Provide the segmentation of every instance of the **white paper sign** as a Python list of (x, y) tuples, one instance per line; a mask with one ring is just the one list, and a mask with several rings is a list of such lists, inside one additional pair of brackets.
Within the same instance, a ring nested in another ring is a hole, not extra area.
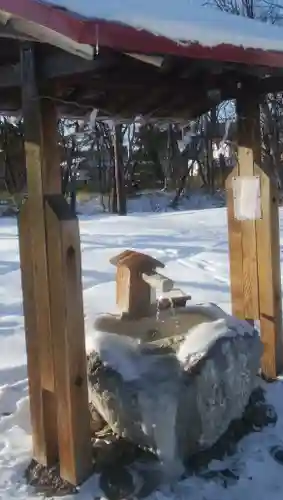
[(232, 185), (234, 201), (234, 215), (237, 220), (254, 220), (262, 218), (261, 203), (260, 182), (260, 178), (257, 176), (247, 176), (245, 177), (234, 177), (232, 181)]

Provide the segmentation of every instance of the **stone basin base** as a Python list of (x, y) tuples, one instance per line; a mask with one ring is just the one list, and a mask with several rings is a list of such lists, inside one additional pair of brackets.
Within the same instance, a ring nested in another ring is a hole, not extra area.
[(157, 322), (159, 327), (150, 341), (147, 328), (155, 318), (146, 318), (136, 323), (132, 321), (127, 323), (127, 328), (121, 329), (125, 322), (116, 317), (103, 316), (100, 321), (106, 326), (105, 317), (110, 325), (110, 331), (95, 332), (94, 337), (95, 350), (88, 357), (89, 400), (115, 433), (130, 440), (139, 446), (153, 450), (168, 470), (174, 474), (179, 465), (184, 459), (212, 446), (227, 429), (232, 421), (241, 417), (252, 392), (257, 385), (257, 377), (262, 349), (258, 333), (248, 322), (238, 320), (226, 314), (216, 306), (209, 304), (185, 307), (182, 311), (177, 310), (175, 316), (180, 323), (173, 328), (172, 315)]

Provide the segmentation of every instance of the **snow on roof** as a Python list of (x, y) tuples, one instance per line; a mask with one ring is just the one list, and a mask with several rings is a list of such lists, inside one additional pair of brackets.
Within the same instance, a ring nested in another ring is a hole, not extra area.
[(283, 28), (223, 12), (211, 7), (201, 5), (205, 0), (180, 0), (173, 2), (165, 0), (0, 0), (0, 22), (4, 23), (11, 18), (17, 30), (29, 35), (42, 42), (46, 42), (87, 58), (92, 59), (95, 53), (94, 47), (108, 47), (121, 52), (162, 55), (169, 54), (177, 56), (221, 61), (283, 68)]
[(106, 0), (102, 1), (80, 0), (45, 0), (45, 3), (63, 7), (89, 19), (102, 19), (126, 24), (139, 29), (144, 29), (157, 35), (186, 43), (198, 43), (205, 46), (212, 47), (222, 44), (234, 45), (239, 47), (277, 51), (283, 52), (283, 28), (269, 24), (267, 29), (266, 23), (230, 14), (208, 6), (203, 6), (204, 0), (179, 0), (175, 2), (160, 0)]

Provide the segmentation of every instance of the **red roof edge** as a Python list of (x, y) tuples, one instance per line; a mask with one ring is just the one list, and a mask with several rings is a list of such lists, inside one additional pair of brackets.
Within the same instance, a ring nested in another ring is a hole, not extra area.
[(8, 13), (26, 20), (38, 24), (55, 31), (77, 42), (81, 42), (86, 20), (76, 16), (70, 12), (48, 4), (39, 2), (35, 0), (0, 0), (0, 10), (6, 11)]
[(106, 46), (113, 49), (128, 52), (136, 52), (159, 55), (169, 54), (181, 57), (240, 63), (249, 65), (273, 67), (283, 67), (283, 52), (267, 51), (260, 49), (247, 49), (233, 45), (223, 44), (212, 47), (204, 46), (198, 43), (183, 43), (143, 30), (134, 28), (130, 26), (112, 22), (99, 20), (95, 21), (87, 21), (86, 30), (83, 37), (85, 43), (93, 45), (97, 43), (101, 46)]
[(159, 36), (145, 30), (136, 29), (130, 26), (103, 20), (91, 20), (82, 18), (71, 12), (34, 0), (0, 0), (0, 9), (55, 31), (77, 42), (94, 46), (97, 44), (120, 51), (131, 52), (138, 52), (148, 54), (169, 54), (182, 57), (239, 63), (256, 66), (277, 67), (283, 68), (283, 52), (267, 51), (260, 49), (250, 49), (224, 44), (213, 47), (203, 46), (197, 43), (188, 44), (175, 41), (162, 36)]

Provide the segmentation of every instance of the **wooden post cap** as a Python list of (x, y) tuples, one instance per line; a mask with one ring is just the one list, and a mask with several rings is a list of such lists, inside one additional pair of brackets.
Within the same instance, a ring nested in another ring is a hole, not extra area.
[(158, 268), (164, 268), (165, 266), (163, 263), (152, 257), (146, 254), (141, 253), (133, 250), (126, 250), (121, 253), (111, 258), (109, 262), (117, 267), (125, 266), (130, 270), (135, 269), (135, 270), (139, 269), (141, 272), (152, 271)]

